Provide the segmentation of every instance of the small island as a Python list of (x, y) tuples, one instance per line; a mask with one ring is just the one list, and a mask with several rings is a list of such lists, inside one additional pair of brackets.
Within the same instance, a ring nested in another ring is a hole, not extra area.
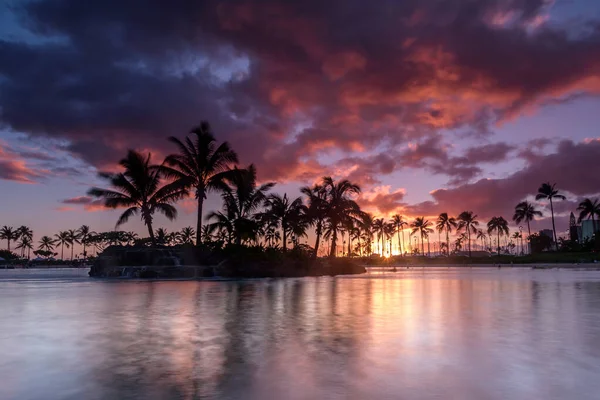
[(365, 273), (367, 269), (345, 258), (314, 258), (310, 250), (299, 246), (284, 254), (276, 249), (264, 249), (257, 247), (230, 247), (218, 250), (211, 250), (205, 247), (187, 246), (179, 246), (175, 248), (164, 248), (125, 246), (110, 246), (94, 262), (89, 271), (90, 277), (110, 278), (194, 279), (213, 278), (265, 278), (344, 275)]

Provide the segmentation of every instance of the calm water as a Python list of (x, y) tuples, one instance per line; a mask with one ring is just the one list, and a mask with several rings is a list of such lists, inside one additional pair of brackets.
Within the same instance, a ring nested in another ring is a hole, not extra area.
[(230, 282), (138, 282), (89, 280), (83, 271), (0, 271), (0, 399), (300, 399), (600, 399), (600, 272), (475, 269), (455, 270), (441, 269), (348, 277)]

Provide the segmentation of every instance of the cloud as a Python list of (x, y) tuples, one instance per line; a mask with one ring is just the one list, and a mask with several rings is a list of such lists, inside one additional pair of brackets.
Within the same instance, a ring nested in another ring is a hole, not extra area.
[[(0, 92), (1, 122), (10, 129), (32, 135), (66, 140), (72, 155), (102, 169), (116, 162), (128, 147), (166, 149), (165, 136), (185, 133), (201, 119), (210, 118), (219, 137), (233, 142), (244, 163), (257, 162), (259, 173), (277, 180), (310, 180), (323, 167), (320, 156), (337, 149), (352, 154), (376, 151), (385, 143), (400, 153), (410, 143), (419, 143), (415, 150), (402, 152), (405, 163), (417, 165), (426, 158), (426, 168), (455, 177), (451, 184), (475, 178), (481, 173), (480, 165), (510, 150), (491, 147), (471, 154), (467, 162), (445, 158), (426, 142), (435, 141), (439, 130), (461, 129), (478, 133), (490, 133), (490, 127), (544, 104), (581, 93), (597, 95), (600, 90), (600, 27), (595, 20), (576, 35), (559, 25), (546, 23), (549, 4), (546, 0), (483, 0), (478, 2), (421, 0), (376, 3), (359, 0), (322, 2), (314, 0), (300, 2), (236, 0), (175, 1), (149, 0), (141, 8), (138, 1), (90, 0), (45, 0), (21, 3), (21, 25), (40, 41), (0, 41)], [(360, 177), (375, 185), (377, 169), (390, 170), (383, 165)]]
[[(95, 199), (91, 197), (87, 196), (79, 196), (75, 197), (61, 200), (61, 203), (71, 205), (83, 206), (84, 210), (92, 212), (97, 211), (102, 211), (107, 209), (104, 205), (103, 199)], [(67, 206), (57, 208), (60, 211), (71, 211), (75, 209), (74, 207)]]
[(17, 155), (7, 149), (0, 143), (0, 179), (30, 184), (36, 182), (45, 177), (45, 171), (33, 169), (27, 162)]
[[(565, 192), (578, 198), (597, 194), (600, 190), (600, 176), (594, 167), (600, 158), (600, 139), (576, 143), (570, 140), (564, 140), (559, 143), (555, 152), (538, 158), (536, 163), (527, 165), (521, 170), (501, 179), (483, 179), (453, 188), (435, 190), (430, 194), (434, 200), (414, 205), (406, 206), (405, 211), (412, 215), (427, 213), (433, 215), (443, 212), (448, 212), (455, 215), (465, 210), (471, 210), (475, 212), (482, 218), (487, 219), (496, 215), (501, 215), (507, 218), (512, 217), (515, 204), (529, 196), (535, 195), (539, 186), (544, 182), (556, 183), (560, 191)], [(566, 213), (570, 212), (569, 208), (559, 205), (557, 211)], [(569, 206), (575, 206), (574, 202), (569, 202)]]
[(377, 215), (389, 215), (402, 206), (405, 193), (405, 189), (399, 189), (392, 191), (390, 185), (386, 185), (382, 186), (378, 186), (369, 191), (363, 192), (357, 200), (362, 209)]

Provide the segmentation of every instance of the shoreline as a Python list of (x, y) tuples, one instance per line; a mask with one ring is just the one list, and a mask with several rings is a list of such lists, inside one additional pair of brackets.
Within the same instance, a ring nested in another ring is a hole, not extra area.
[(389, 270), (395, 268), (398, 270), (415, 269), (442, 268), (460, 268), (464, 269), (479, 268), (492, 268), (509, 269), (513, 268), (528, 269), (577, 269), (600, 270), (600, 262), (596, 263), (550, 263), (547, 262), (543, 263), (481, 263), (467, 264), (451, 263), (445, 264), (441, 263), (431, 264), (422, 263), (408, 264), (388, 264), (384, 265), (370, 264), (359, 264), (368, 269), (372, 269)]

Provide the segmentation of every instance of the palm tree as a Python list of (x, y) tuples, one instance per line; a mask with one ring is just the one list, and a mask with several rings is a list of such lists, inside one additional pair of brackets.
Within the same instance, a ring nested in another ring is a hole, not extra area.
[(90, 243), (90, 239), (94, 233), (90, 231), (90, 227), (86, 225), (82, 225), (77, 231), (76, 233), (81, 244), (82, 244), (83, 248), (83, 257), (85, 258), (87, 255), (86, 248)]
[(373, 219), (372, 229), (373, 227), (373, 232), (377, 234), (377, 238), (381, 241), (381, 245), (380, 247), (381, 251), (381, 255), (383, 258), (384, 254), (383, 243), (383, 239), (385, 235), (386, 224), (383, 218), (379, 218), (374, 220)]
[(48, 236), (44, 236), (40, 238), (38, 249), (42, 250), (43, 251), (51, 252), (54, 250), (55, 244), (54, 240)]
[[(20, 226), (20, 227), (16, 229), (16, 235), (17, 237), (13, 239), (16, 240), (21, 239), (21, 244), (26, 243), (31, 243), (33, 239), (33, 232), (29, 227), (25, 226)], [(24, 258), (27, 247), (21, 245), (16, 248), (21, 249), (21, 257)]]
[[(441, 213), (438, 217), (436, 224), (436, 228), (440, 234), (444, 229), (446, 232), (446, 246), (448, 250), (450, 247), (449, 234), (452, 230), (452, 228), (457, 228), (457, 223), (455, 218), (450, 216), (446, 213)], [(447, 255), (449, 257), (449, 250)]]
[(385, 224), (384, 233), (389, 245), (388, 252), (388, 254), (391, 258), (392, 252), (392, 239), (395, 232), (395, 226), (393, 222), (389, 222)]
[(302, 198), (298, 197), (291, 202), (286, 193), (282, 196), (278, 194), (271, 194), (265, 199), (264, 206), (266, 207), (265, 216), (274, 226), (281, 226), (283, 242), (282, 243), (282, 249), (284, 253), (287, 251), (287, 240), (288, 236), (294, 229), (294, 225), (301, 224), (304, 214), (305, 207), (302, 202)]
[[(518, 239), (522, 238), (522, 236), (520, 232), (516, 232), (516, 230), (511, 237), (516, 240), (517, 240), (517, 256), (518, 254)], [(521, 241), (521, 251), (522, 249), (522, 239)]]
[(10, 253), (11, 249), (11, 246), (10, 248), (11, 241), (17, 240), (19, 236), (17, 232), (14, 228), (6, 226), (3, 226), (0, 230), (0, 239), (3, 239), (7, 241), (7, 249)]
[(471, 232), (476, 234), (477, 230), (477, 226), (479, 225), (479, 221), (477, 221), (477, 216), (471, 211), (463, 211), (458, 217), (457, 231), (465, 230), (467, 234), (469, 254), (469, 257), (471, 257), (471, 239), (470, 241)]
[(513, 220), (519, 225), (522, 221), (527, 221), (528, 232), (528, 236), (531, 236), (530, 222), (536, 218), (534, 217), (539, 217), (543, 216), (542, 212), (537, 210), (534, 204), (530, 203), (527, 201), (522, 201), (515, 206), (515, 212), (513, 216)]
[(500, 255), (500, 236), (509, 234), (509, 230), (507, 221), (502, 217), (494, 217), (487, 223), (488, 233), (491, 235), (495, 230), (497, 234), (497, 254)]
[(265, 239), (268, 247), (277, 247), (277, 243), (281, 240), (281, 236), (279, 232), (275, 227), (271, 226), (268, 226), (265, 232)]
[(201, 237), (203, 242), (201, 243), (204, 243), (212, 241), (212, 234), (208, 225), (203, 225), (202, 230), (202, 232), (200, 236)]
[[(233, 244), (234, 234), (234, 223), (235, 215), (230, 211), (226, 211), (225, 213), (220, 211), (216, 212), (212, 211), (207, 216), (207, 221), (215, 221), (208, 224), (208, 233), (212, 236), (216, 232), (218, 237), (225, 241), (229, 244)], [(202, 237), (206, 237), (206, 235), (202, 235)]]
[(194, 137), (187, 136), (184, 141), (172, 136), (168, 139), (177, 146), (179, 153), (167, 156), (162, 168), (166, 175), (174, 179), (176, 184), (187, 189), (194, 189), (197, 206), (196, 242), (198, 246), (201, 243), (203, 204), (209, 191), (222, 191), (224, 179), (232, 167), (238, 163), (238, 156), (230, 147), (229, 142), (223, 142), (218, 146), (208, 121), (202, 121), (199, 126), (191, 130), (190, 135)]
[(223, 187), (222, 197), (224, 202), (224, 213), (221, 212), (209, 214), (209, 219), (216, 219), (220, 223), (227, 222), (231, 227), (237, 245), (241, 245), (242, 240), (249, 240), (255, 237), (258, 226), (258, 216), (257, 211), (263, 204), (266, 199), (267, 193), (276, 183), (268, 183), (258, 186), (257, 184), (256, 169), (254, 165), (250, 165), (247, 169), (242, 169), (234, 168), (225, 178), (225, 184)]
[(482, 244), (482, 250), (485, 250), (485, 240), (487, 237), (486, 233), (483, 230), (479, 229), (477, 231), (477, 239), (481, 240)]
[(193, 227), (189, 226), (188, 227), (181, 228), (183, 229), (178, 233), (178, 240), (183, 244), (193, 244), (194, 236), (196, 236), (196, 233)]
[[(397, 234), (400, 255), (403, 255), (403, 251), (404, 233), (404, 229), (408, 224), (403, 218), (403, 217), (397, 214), (392, 217), (392, 222), (396, 230)], [(401, 239), (400, 232), (402, 232), (402, 241)]]
[(599, 231), (596, 227), (596, 216), (600, 217), (600, 203), (598, 199), (593, 200), (586, 198), (578, 205), (577, 209), (580, 213), (578, 220), (580, 224), (585, 218), (592, 219), (592, 224), (594, 235)]
[(314, 257), (317, 258), (321, 237), (323, 233), (324, 223), (327, 212), (327, 190), (321, 185), (315, 185), (311, 187), (303, 187), (299, 190), (308, 198), (308, 204), (306, 212), (307, 217), (311, 224), (315, 226), (315, 232), (316, 236), (314, 250)]
[(27, 257), (29, 260), (30, 256), (30, 250), (33, 249), (32, 240), (32, 239), (27, 236), (23, 236), (22, 238), (21, 236), (20, 242), (17, 247), (17, 248), (22, 250), (22, 258), (24, 258), (24, 255), (26, 249), (27, 251)]
[(345, 222), (351, 218), (360, 218), (363, 214), (355, 200), (351, 199), (353, 195), (358, 195), (361, 191), (360, 187), (347, 180), (343, 180), (337, 183), (330, 177), (324, 177), (322, 183), (327, 193), (326, 217), (327, 229), (326, 236), (331, 238), (330, 257), (335, 257), (336, 252), (337, 236), (338, 232)]
[(166, 246), (166, 245), (170, 245), (172, 238), (172, 234), (168, 233), (167, 230), (161, 227), (157, 229), (155, 234), (156, 236), (156, 241), (157, 245)]
[(71, 260), (73, 260), (74, 256), (73, 254), (74, 250), (75, 244), (80, 244), (78, 231), (74, 230), (69, 230), (67, 231), (69, 239), (69, 240), (71, 247)]
[(432, 223), (423, 217), (417, 217), (411, 224), (413, 234), (419, 232), (421, 239), (421, 254), (424, 255), (424, 243), (423, 239), (428, 236), (428, 234), (433, 232), (433, 229), (431, 229)]
[(105, 199), (105, 206), (109, 208), (116, 208), (127, 207), (117, 222), (116, 227), (126, 223), (131, 216), (136, 215), (139, 211), (142, 220), (147, 227), (152, 243), (156, 245), (152, 224), (154, 212), (159, 212), (163, 214), (170, 220), (174, 220), (177, 215), (177, 209), (171, 204), (187, 195), (187, 191), (180, 186), (173, 183), (161, 186), (161, 178), (160, 169), (150, 164), (150, 154), (146, 157), (135, 151), (130, 150), (126, 158), (122, 159), (119, 163), (126, 171), (115, 174), (101, 172), (100, 177), (107, 179), (116, 190), (93, 188), (87, 193), (93, 196)]
[(358, 219), (357, 224), (359, 229), (362, 242), (362, 246), (365, 254), (370, 255), (372, 254), (372, 250), (373, 234), (374, 233), (373, 226), (373, 216), (368, 213), (363, 213)]
[(550, 184), (550, 182), (546, 182), (541, 185), (536, 196), (536, 200), (548, 199), (550, 203), (551, 210), (551, 214), (555, 247), (558, 252), (558, 242), (556, 232), (554, 216), (553, 207), (553, 199), (565, 200), (566, 198), (564, 195), (560, 194), (558, 190), (555, 188), (556, 184)]
[(65, 244), (68, 249), (71, 242), (70, 237), (70, 236), (68, 231), (61, 231), (57, 234), (55, 234), (55, 238), (56, 238), (54, 243), (61, 246), (61, 260), (64, 260), (64, 245), (65, 247)]

